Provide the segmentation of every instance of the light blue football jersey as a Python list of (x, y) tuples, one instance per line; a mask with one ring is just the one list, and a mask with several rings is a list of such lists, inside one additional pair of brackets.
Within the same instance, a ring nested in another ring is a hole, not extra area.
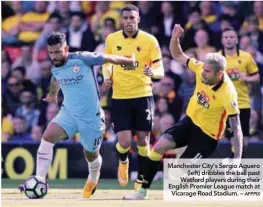
[(101, 116), (102, 112), (101, 111), (97, 81), (93, 70), (91, 66), (103, 64), (104, 60), (103, 54), (98, 53), (84, 52), (77, 52), (73, 53), (70, 53), (67, 61), (63, 66), (59, 67), (53, 67), (51, 71), (53, 76), (59, 85), (63, 93), (64, 99), (61, 108), (78, 120), (82, 120), (86, 122), (90, 122), (94, 121)]

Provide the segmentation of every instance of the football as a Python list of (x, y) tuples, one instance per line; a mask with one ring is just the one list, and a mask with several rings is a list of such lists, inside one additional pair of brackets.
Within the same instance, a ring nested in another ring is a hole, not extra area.
[(48, 187), (47, 183), (42, 180), (43, 179), (36, 177), (38, 176), (33, 176), (31, 177), (25, 181), (24, 186), (24, 192), (26, 196), (30, 199), (38, 199), (42, 198), (46, 195), (48, 191)]

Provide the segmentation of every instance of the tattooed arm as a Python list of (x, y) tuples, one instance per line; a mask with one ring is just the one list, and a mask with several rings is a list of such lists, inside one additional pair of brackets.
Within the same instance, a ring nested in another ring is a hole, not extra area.
[(58, 83), (56, 81), (54, 77), (52, 75), (50, 83), (49, 92), (45, 98), (43, 98), (43, 102), (44, 101), (51, 103), (52, 102), (57, 103), (57, 95), (59, 91), (60, 87)]
[(234, 153), (234, 158), (241, 158), (242, 154), (243, 144), (243, 135), (242, 131), (241, 126), (239, 115), (235, 115), (230, 117), (229, 118), (230, 125), (233, 131), (234, 135), (233, 141)]

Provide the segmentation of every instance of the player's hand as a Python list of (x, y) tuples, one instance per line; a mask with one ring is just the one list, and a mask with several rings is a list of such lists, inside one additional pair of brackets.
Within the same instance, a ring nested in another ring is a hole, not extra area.
[(153, 75), (153, 73), (151, 67), (147, 66), (145, 66), (144, 70), (144, 74), (147, 76), (152, 77)]
[(109, 90), (112, 86), (112, 80), (110, 79), (105, 79), (103, 84), (104, 88), (103, 86), (104, 90)]
[(184, 32), (184, 30), (181, 26), (180, 24), (175, 24), (173, 29), (172, 36), (176, 38), (182, 37), (181, 36)]
[(44, 98), (42, 100), (49, 103), (56, 103), (57, 104), (58, 103), (57, 98), (57, 96), (53, 96), (49, 94), (46, 94), (48, 95)]
[(247, 75), (245, 73), (241, 73), (240, 71), (239, 76), (239, 78), (244, 81), (247, 81)]

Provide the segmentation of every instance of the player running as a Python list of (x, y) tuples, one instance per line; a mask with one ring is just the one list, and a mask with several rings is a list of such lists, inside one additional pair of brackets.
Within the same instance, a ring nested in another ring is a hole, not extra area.
[(205, 58), (204, 62), (200, 62), (193, 58), (190, 58), (182, 51), (179, 40), (184, 31), (180, 25), (176, 24), (174, 27), (170, 45), (171, 54), (175, 60), (191, 69), (196, 75), (196, 87), (188, 105), (186, 116), (180, 120), (177, 124), (165, 131), (159, 140), (155, 145), (147, 160), (145, 171), (143, 172), (144, 181), (141, 188), (135, 193), (124, 197), (124, 199), (140, 200), (147, 199), (147, 191), (150, 187), (153, 179), (158, 169), (160, 161), (165, 152), (174, 148), (178, 148), (188, 145), (181, 158), (207, 158), (217, 149), (218, 142), (224, 131), (226, 124), (226, 119), (228, 118), (234, 133), (233, 141), (235, 150), (235, 158), (241, 158), (243, 138), (239, 116), (239, 111), (237, 101), (237, 94), (234, 85), (224, 70), (226, 66), (226, 58), (217, 53), (208, 53)]
[(92, 68), (93, 65), (100, 65), (106, 63), (130, 65), (130, 67), (134, 65), (135, 60), (125, 57), (86, 52), (82, 52), (68, 53), (69, 47), (66, 42), (66, 36), (62, 33), (52, 33), (47, 41), (47, 47), (49, 55), (54, 65), (52, 68), (52, 75), (49, 93), (43, 100), (47, 102), (56, 102), (58, 92), (61, 87), (64, 97), (61, 109), (58, 114), (48, 125), (41, 140), (37, 155), (37, 159), (36, 176), (46, 182), (47, 173), (53, 157), (53, 148), (56, 143), (66, 137), (71, 138), (75, 133), (80, 133), (80, 142), (83, 147), (84, 155), (89, 167), (89, 173), (86, 184), (83, 190), (83, 197), (88, 198), (94, 193), (100, 176), (100, 170), (102, 163), (102, 159), (99, 151), (102, 141), (103, 134), (105, 129), (104, 118), (104, 114), (100, 106), (97, 84)]

